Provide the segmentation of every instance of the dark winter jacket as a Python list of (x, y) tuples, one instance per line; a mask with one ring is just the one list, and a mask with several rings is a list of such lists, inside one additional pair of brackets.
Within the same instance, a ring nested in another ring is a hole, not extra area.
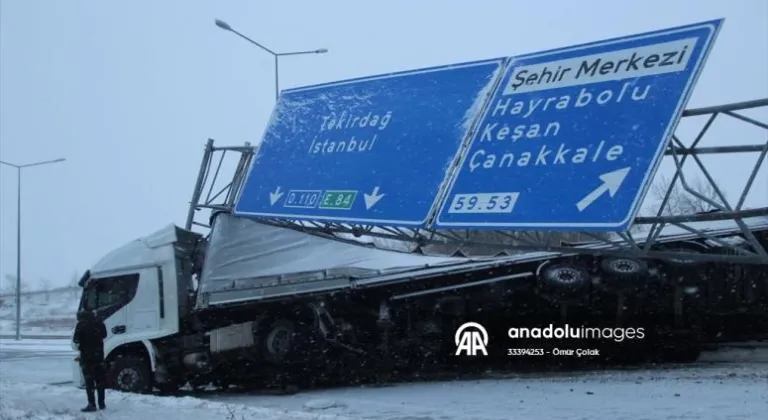
[(78, 321), (76, 325), (73, 340), (78, 346), (80, 353), (80, 365), (97, 364), (103, 362), (104, 356), (103, 341), (107, 335), (106, 328), (103, 322), (96, 317), (92, 312), (88, 311), (78, 312)]

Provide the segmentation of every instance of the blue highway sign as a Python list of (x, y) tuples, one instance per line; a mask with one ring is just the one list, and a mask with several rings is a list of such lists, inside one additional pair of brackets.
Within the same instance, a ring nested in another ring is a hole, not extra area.
[(708, 54), (723, 20), (707, 22), (528, 55), (510, 58), (499, 83), (481, 117), (459, 168), (453, 175), (433, 227), (458, 229), (498, 229), (625, 231), (633, 222)]
[(450, 166), (456, 162), (460, 149), (502, 70), (504, 58), (355, 79), (283, 91), (233, 210), (237, 215), (290, 219), (423, 227), (435, 209), (438, 193), (447, 181)]

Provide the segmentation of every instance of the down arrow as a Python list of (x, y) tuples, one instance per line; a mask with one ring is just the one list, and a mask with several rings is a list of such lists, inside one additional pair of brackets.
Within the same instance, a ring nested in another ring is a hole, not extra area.
[(280, 187), (278, 186), (274, 192), (269, 192), (270, 205), (274, 205), (282, 196), (284, 193), (280, 191)]
[(375, 205), (380, 199), (384, 197), (385, 194), (379, 194), (379, 188), (377, 185), (373, 190), (371, 194), (364, 194), (364, 198), (366, 209), (369, 209)]

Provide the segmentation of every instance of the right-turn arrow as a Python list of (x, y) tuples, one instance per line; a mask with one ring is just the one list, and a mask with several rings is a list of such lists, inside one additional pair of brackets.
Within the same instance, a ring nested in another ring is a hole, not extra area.
[(580, 212), (588, 207), (602, 195), (606, 192), (613, 198), (622, 184), (631, 168), (629, 166), (621, 169), (606, 173), (599, 176), (603, 183), (591, 192), (576, 204), (576, 206)]

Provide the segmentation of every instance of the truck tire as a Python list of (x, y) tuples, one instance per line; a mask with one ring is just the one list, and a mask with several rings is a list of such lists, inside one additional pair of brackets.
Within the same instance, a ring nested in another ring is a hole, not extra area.
[(136, 356), (118, 356), (111, 364), (107, 376), (107, 387), (125, 392), (136, 393), (147, 393), (151, 391), (151, 374), (148, 362), (144, 358)]
[(601, 268), (606, 274), (625, 277), (634, 277), (647, 275), (649, 270), (647, 263), (639, 259), (622, 257), (606, 257), (601, 262)]
[(602, 259), (600, 266), (603, 276), (602, 285), (607, 289), (611, 291), (624, 291), (633, 289), (644, 286), (644, 279), (649, 279), (650, 271), (648, 265), (645, 261), (639, 259), (623, 257), (607, 257)]
[(295, 341), (293, 336), (296, 330), (295, 324), (287, 319), (278, 319), (270, 324), (263, 336), (261, 352), (263, 359), (271, 363), (281, 363), (285, 361), (291, 351)]
[[(677, 258), (669, 258), (664, 260), (662, 270), (666, 277), (674, 283), (682, 287), (699, 286), (706, 281), (708, 263), (691, 259)], [(698, 254), (703, 254), (704, 250), (691, 246), (684, 246), (680, 247), (663, 249), (664, 251), (683, 252)]]
[[(681, 268), (697, 267), (702, 263), (693, 259), (687, 259), (683, 257), (674, 257), (670, 257), (663, 260), (665, 264), (672, 267)], [(664, 249), (664, 251), (671, 252), (677, 252), (698, 254), (702, 253), (700, 250), (692, 247), (681, 247), (675, 248), (669, 247), (671, 248)]]
[(552, 264), (545, 262), (539, 267), (538, 274), (539, 288), (545, 295), (550, 296), (556, 299), (568, 300), (580, 297), (587, 289), (591, 283), (591, 277), (587, 270), (575, 263), (556, 263)]

